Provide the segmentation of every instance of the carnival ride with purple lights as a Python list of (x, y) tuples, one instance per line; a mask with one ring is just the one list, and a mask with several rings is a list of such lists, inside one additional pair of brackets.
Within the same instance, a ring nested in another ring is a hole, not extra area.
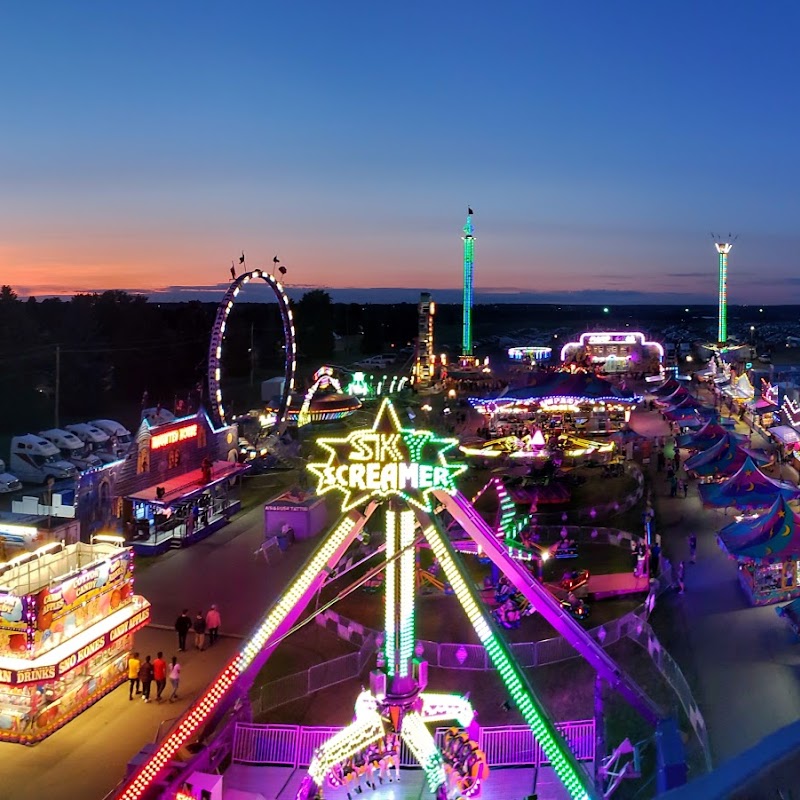
[[(467, 467), (447, 460), (446, 455), (458, 442), (429, 431), (403, 428), (390, 401), (384, 399), (371, 428), (353, 430), (339, 437), (320, 437), (317, 441), (326, 458), (307, 467), (318, 480), (317, 494), (341, 493), (342, 515), (255, 631), (202, 697), (180, 720), (143, 765), (131, 774), (118, 797), (128, 800), (154, 796), (150, 790), (157, 785), (174, 793), (192, 770), (192, 758), (178, 767), (170, 759), (187, 744), (204, 742), (244, 699), (255, 678), (279, 643), (296, 627), (304, 611), (380, 507), (386, 542), (380, 547), (380, 561), (353, 588), (384, 572), (384, 626), (376, 668), (370, 673), (369, 684), (356, 698), (353, 722), (316, 749), (296, 800), (318, 800), (326, 785), (340, 786), (361, 776), (374, 784), (376, 766), (380, 780), (381, 752), (391, 753), (402, 741), (422, 767), (432, 794), (438, 799), (477, 796), (488, 774), (486, 761), (476, 744), (478, 728), (473, 707), (466, 696), (428, 692), (428, 664), (417, 649), (415, 624), (417, 567), (414, 553), (420, 544), (426, 543), (502, 681), (510, 699), (528, 725), (571, 798), (607, 797), (606, 788), (589, 775), (552, 721), (467, 574), (440, 515), (444, 511), (459, 524), (463, 536), (503, 574), (513, 588), (592, 666), (601, 682), (616, 690), (658, 733), (655, 746), (682, 749), (677, 726), (524, 565), (510, 555), (500, 518), (496, 529), (489, 525), (457, 488), (455, 480)], [(429, 722), (456, 722), (440, 748), (428, 727)], [(678, 769), (664, 786), (685, 782), (685, 769)]]

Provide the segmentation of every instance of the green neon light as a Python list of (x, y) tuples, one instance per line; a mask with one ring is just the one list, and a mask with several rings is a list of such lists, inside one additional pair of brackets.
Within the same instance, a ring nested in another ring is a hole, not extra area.
[(439, 787), (446, 782), (446, 776), (443, 759), (437, 748), (434, 740), (418, 713), (413, 711), (406, 714), (404, 718), (401, 731), (403, 739), (424, 771), (429, 788), (432, 793), (436, 792)]
[(502, 640), (493, 633), (488, 619), (482, 612), (474, 594), (465, 581), (460, 569), (453, 559), (451, 549), (445, 542), (436, 525), (426, 528), (425, 534), (434, 555), (438, 559), (453, 590), (492, 662), (498, 671), (511, 698), (535, 736), (565, 787), (573, 800), (589, 800), (590, 796), (588, 776), (581, 774), (569, 749), (556, 739), (546, 714), (528, 686), (526, 679)]
[(400, 548), (405, 549), (400, 558), (399, 605), (399, 623), (398, 676), (405, 677), (409, 676), (411, 661), (414, 653), (415, 627), (415, 554), (413, 545), (416, 526), (416, 520), (412, 509), (404, 509), (400, 514)]
[[(395, 560), (387, 564), (385, 575), (385, 600), (384, 651), (388, 674), (393, 677), (396, 673), (397, 649), (396, 633), (396, 625), (397, 611), (396, 607), (397, 591), (397, 564)], [(386, 549), (386, 560), (392, 559), (398, 553), (398, 536), (397, 515), (395, 511), (387, 509), (385, 515)]]
[(347, 394), (359, 397), (366, 397), (372, 392), (366, 380), (365, 373), (361, 372), (355, 372), (346, 388)]
[(466, 223), (463, 229), (464, 233), (463, 298), (462, 325), (462, 355), (472, 355), (472, 337), (471, 314), (473, 302), (474, 256), (474, 228), (471, 215), (468, 215)]
[(718, 336), (718, 342), (723, 343), (727, 341), (727, 253), (721, 251), (719, 254), (719, 313)]

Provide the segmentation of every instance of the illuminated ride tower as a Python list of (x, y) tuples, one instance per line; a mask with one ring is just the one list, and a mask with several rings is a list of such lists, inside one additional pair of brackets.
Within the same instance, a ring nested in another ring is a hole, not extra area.
[(474, 287), (474, 226), (472, 220), (473, 210), (469, 207), (465, 225), (463, 229), (463, 299), (462, 322), (462, 347), (460, 363), (463, 367), (476, 366), (477, 362), (473, 354), (472, 320), (471, 322)]
[(731, 251), (733, 246), (733, 242), (723, 242), (715, 241), (715, 247), (718, 253), (719, 264), (718, 309), (718, 346), (723, 347), (726, 345), (728, 337), (727, 328), (727, 263), (728, 255)]
[(430, 293), (425, 292), (420, 295), (418, 306), (418, 332), (417, 336), (415, 361), (413, 373), (414, 385), (418, 387), (428, 386), (433, 381), (436, 367), (434, 349), (434, 326), (435, 304), (432, 300)]

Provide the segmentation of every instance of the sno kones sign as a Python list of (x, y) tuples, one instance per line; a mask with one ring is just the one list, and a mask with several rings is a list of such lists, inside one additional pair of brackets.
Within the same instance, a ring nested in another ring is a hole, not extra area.
[(430, 509), (430, 493), (439, 490), (451, 493), (456, 490), (454, 478), (466, 469), (465, 465), (448, 463), (444, 454), (458, 445), (456, 439), (439, 437), (433, 432), (402, 428), (393, 405), (386, 398), (381, 405), (372, 428), (357, 430), (342, 438), (320, 437), (316, 443), (328, 456), (328, 461), (310, 464), (307, 469), (319, 479), (317, 491), (320, 495), (335, 490), (343, 493), (342, 511), (364, 505), (371, 500), (399, 496), (423, 509)]

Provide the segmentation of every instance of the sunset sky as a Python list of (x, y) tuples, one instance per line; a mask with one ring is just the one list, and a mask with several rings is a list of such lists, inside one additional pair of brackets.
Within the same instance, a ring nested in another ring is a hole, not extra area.
[(739, 235), (730, 260), (731, 302), (800, 302), (800, 159), (798, 155), (800, 50), (795, 43), (800, 11), (794, 4), (686, 0), (672, 3), (514, 0), (502, 3), (449, 0), (306, 2), (87, 2), (3, 3), (0, 54), (4, 77), (0, 98), (0, 279), (25, 296), (125, 287), (171, 297), (216, 296), (233, 260), (245, 249), (250, 267), (269, 265), (276, 252), (289, 268), (289, 285), (443, 290), (461, 285), (460, 235), (468, 203), (476, 210), (476, 287), (526, 299), (715, 302), (716, 258), (709, 232)]

